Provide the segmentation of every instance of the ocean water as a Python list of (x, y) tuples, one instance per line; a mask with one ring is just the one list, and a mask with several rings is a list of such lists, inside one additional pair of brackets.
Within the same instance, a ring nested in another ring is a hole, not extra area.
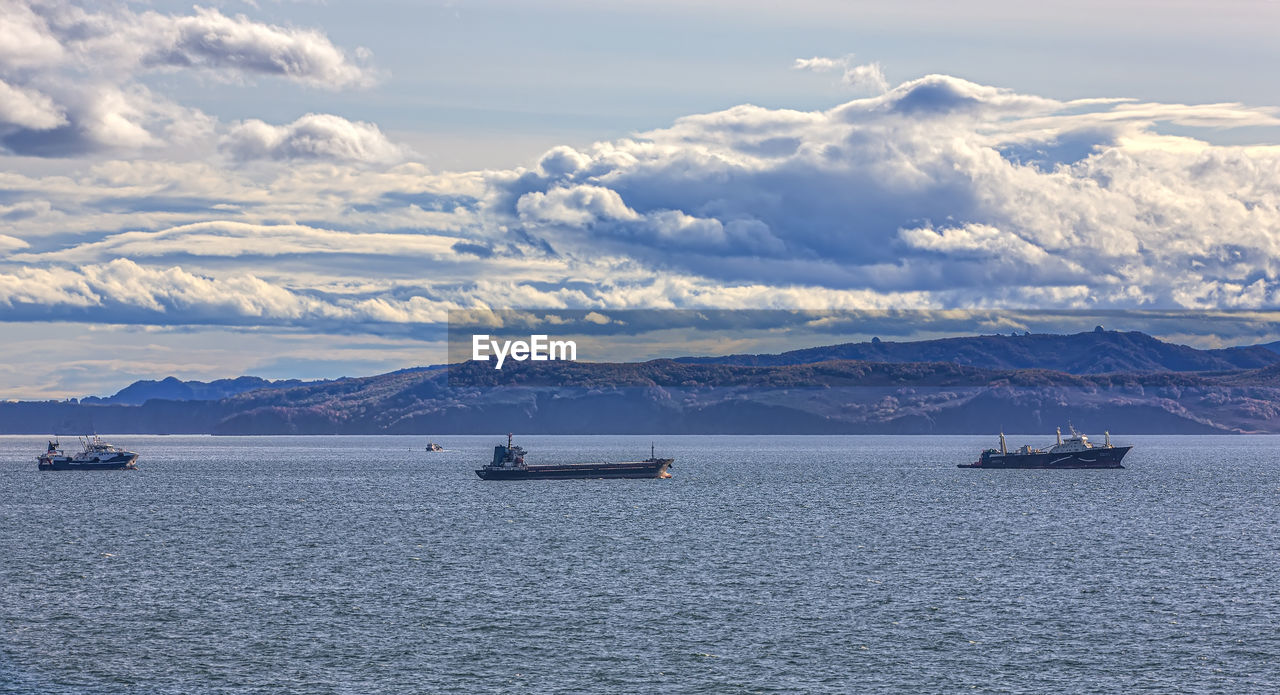
[[(986, 471), (957, 469), (994, 437), (655, 437), (659, 454), (676, 457), (671, 480), (484, 482), (471, 473), (501, 437), (437, 437), (447, 452), (424, 453), (427, 437), (121, 437), (107, 439), (142, 453), (137, 472), (37, 472), (33, 458), (45, 444), (40, 437), (0, 437), (0, 693), (761, 693), (962, 692), (1059, 693), (1280, 692), (1280, 437), (1116, 437), (1135, 446), (1122, 471)], [(519, 437), (534, 462), (647, 457), (648, 437)], [(1010, 444), (1042, 444), (1046, 438), (1010, 435)]]

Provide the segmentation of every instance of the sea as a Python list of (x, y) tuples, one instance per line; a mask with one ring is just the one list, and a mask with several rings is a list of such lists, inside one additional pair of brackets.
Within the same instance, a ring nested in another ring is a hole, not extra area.
[[(1115, 443), (1135, 445), (1122, 470), (988, 471), (955, 468), (996, 444), (995, 436), (517, 436), (531, 463), (644, 459), (651, 448), (675, 459), (671, 480), (484, 481), (473, 472), (505, 436), (103, 436), (142, 455), (136, 472), (38, 472), (34, 458), (46, 445), (44, 437), (0, 436), (0, 692), (7, 693), (1080, 693), (1280, 693), (1280, 436), (1115, 436)], [(1010, 446), (1051, 444), (1052, 436), (1009, 435)], [(429, 438), (446, 451), (425, 452)]]

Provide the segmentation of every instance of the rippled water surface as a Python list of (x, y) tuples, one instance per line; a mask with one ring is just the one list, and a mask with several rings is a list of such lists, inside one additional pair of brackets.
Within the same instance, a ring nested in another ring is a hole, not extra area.
[[(993, 442), (990, 437), (659, 437), (658, 452), (677, 458), (671, 480), (484, 482), (472, 473), (499, 437), (441, 437), (447, 452), (426, 453), (424, 437), (108, 437), (143, 454), (134, 472), (38, 472), (33, 459), (45, 442), (32, 436), (0, 439), (0, 692), (150, 693), (817, 692), (1280, 692), (1280, 437), (1132, 437), (1127, 469), (1111, 471), (979, 471), (954, 468)], [(644, 458), (647, 437), (521, 437), (533, 462)], [(1045, 439), (1010, 436), (1011, 445)]]

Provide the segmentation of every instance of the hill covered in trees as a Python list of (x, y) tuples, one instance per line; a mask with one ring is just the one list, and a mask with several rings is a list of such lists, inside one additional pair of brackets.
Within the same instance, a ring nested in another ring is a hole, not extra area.
[[(513, 362), (500, 371), (485, 363), (465, 363), (447, 368), (410, 369), (376, 376), (291, 384), (276, 383), (214, 399), (150, 399), (140, 404), (79, 402), (14, 402), (0, 404), (0, 429), (7, 433), (68, 433), (91, 432), (254, 434), (574, 433), (981, 433), (996, 431), (1049, 431), (1069, 420), (1086, 430), (1142, 433), (1280, 432), (1280, 354), (1248, 349), (1200, 350), (1166, 343), (1141, 334), (1099, 332), (1021, 341), (1035, 336), (976, 337), (914, 343), (862, 343), (767, 355), (625, 363)], [(844, 354), (861, 350), (880, 359), (846, 359)], [(1118, 364), (1144, 367), (1119, 370), (1106, 368)]]

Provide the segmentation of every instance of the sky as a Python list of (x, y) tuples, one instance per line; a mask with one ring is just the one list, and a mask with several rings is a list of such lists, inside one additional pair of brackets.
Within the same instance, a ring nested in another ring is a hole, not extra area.
[(110, 393), (140, 378), (324, 378), (369, 374), (442, 361), (448, 311), (480, 308), (914, 310), (1174, 312), (1184, 317), (1245, 311), (1245, 321), (1179, 322), (1165, 337), (1206, 347), (1280, 340), (1268, 318), (1280, 302), (1280, 84), (1267, 69), (1280, 61), (1280, 3), (1269, 0), (1202, 2), (621, 2), (290, 2), (134, 3), (0, 0), (0, 323), (0, 398), (55, 398)]

